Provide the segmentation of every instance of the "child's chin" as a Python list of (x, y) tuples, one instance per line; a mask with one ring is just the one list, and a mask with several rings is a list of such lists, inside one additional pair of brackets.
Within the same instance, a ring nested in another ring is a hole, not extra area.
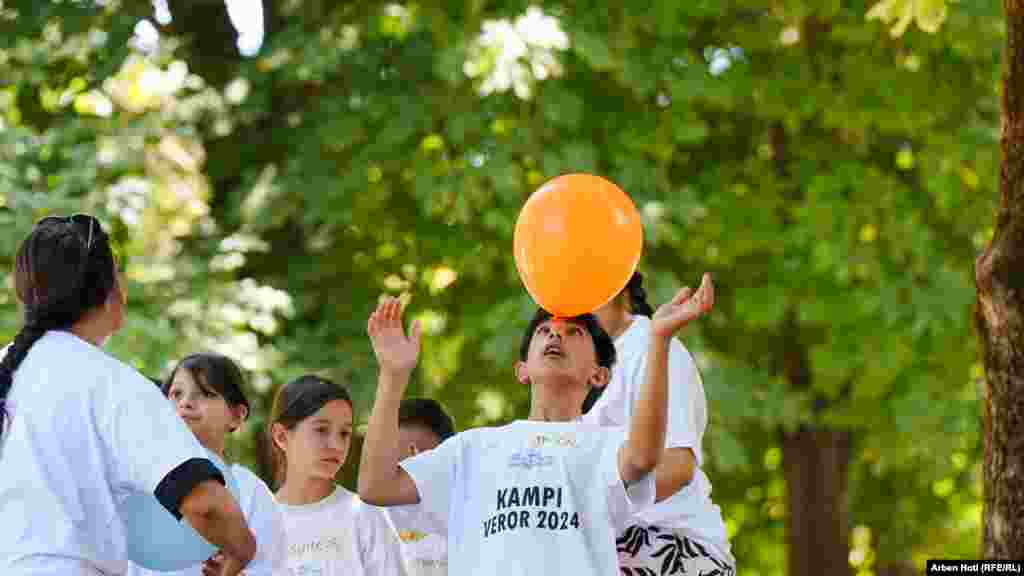
[(340, 470), (340, 466), (317, 465), (312, 471), (312, 475), (318, 479), (325, 480), (334, 480)]

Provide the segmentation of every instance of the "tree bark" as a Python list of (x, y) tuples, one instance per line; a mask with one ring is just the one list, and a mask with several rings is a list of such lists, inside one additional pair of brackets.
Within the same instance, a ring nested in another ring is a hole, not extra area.
[(985, 431), (983, 541), (983, 556), (994, 559), (1024, 559), (1024, 375), (1024, 188), (1024, 26), (1024, 0), (1003, 0), (1007, 23), (1007, 37), (1003, 80), (1000, 191), (1001, 199), (998, 210), (994, 238), (977, 262), (976, 271), (977, 292), (976, 325), (980, 339), (985, 370), (984, 426)]
[(850, 433), (843, 431), (802, 429), (797, 432), (785, 435), (783, 442), (783, 461), (789, 512), (787, 516), (788, 572), (789, 576), (846, 576), (850, 575), (849, 558), (849, 523), (847, 489), (847, 475), (850, 456)]

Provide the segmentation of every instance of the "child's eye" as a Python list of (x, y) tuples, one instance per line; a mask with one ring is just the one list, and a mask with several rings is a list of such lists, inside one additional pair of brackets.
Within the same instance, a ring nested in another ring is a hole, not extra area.
[(546, 333), (549, 331), (549, 327), (545, 325), (542, 326), (537, 329), (538, 334), (539, 333)]
[(582, 331), (578, 326), (572, 326), (569, 331), (571, 335), (579, 335), (583, 332)]
[(318, 427), (320, 428), (315, 428), (314, 430), (317, 434), (326, 435), (329, 431), (328, 429), (323, 427)]

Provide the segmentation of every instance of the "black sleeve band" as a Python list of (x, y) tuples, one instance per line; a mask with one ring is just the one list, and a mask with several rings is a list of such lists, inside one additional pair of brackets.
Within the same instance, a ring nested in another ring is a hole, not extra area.
[(182, 463), (165, 476), (158, 485), (154, 493), (158, 501), (180, 521), (182, 517), (179, 508), (185, 497), (199, 484), (210, 479), (214, 479), (225, 485), (225, 480), (223, 474), (210, 460), (199, 458), (193, 458)]

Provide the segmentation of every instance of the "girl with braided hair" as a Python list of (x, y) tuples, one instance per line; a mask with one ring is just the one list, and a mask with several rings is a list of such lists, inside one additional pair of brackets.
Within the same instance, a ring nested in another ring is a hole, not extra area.
[[(719, 507), (710, 500), (711, 483), (700, 467), (703, 462), (701, 444), (707, 421), (706, 399), (700, 374), (690, 353), (678, 339), (672, 339), (669, 350), (669, 404), (665, 451), (655, 472), (656, 504), (636, 515), (633, 522), (617, 536), (618, 559), (623, 574), (655, 574), (662, 576), (683, 574), (730, 575), (735, 572), (735, 565)], [(646, 373), (650, 318), (653, 311), (648, 303), (642, 275), (636, 271), (626, 286), (617, 297), (595, 312), (598, 321), (614, 340), (618, 360), (612, 370), (608, 384), (602, 389), (592, 389), (585, 401), (583, 421), (603, 426), (621, 426), (629, 423)]]
[(123, 325), (126, 300), (107, 235), (96, 218), (81, 213), (68, 217), (48, 217), (38, 221), (16, 254), (15, 287), (24, 311), (24, 323), (11, 344), (0, 353), (0, 547), (0, 572), (6, 576), (51, 575), (94, 576), (121, 573), (127, 568), (127, 537), (117, 504), (130, 492), (150, 492), (175, 518), (184, 518), (205, 538), (245, 566), (255, 554), (255, 540), (221, 474), (191, 432), (148, 379), (102, 350), (103, 343)]

